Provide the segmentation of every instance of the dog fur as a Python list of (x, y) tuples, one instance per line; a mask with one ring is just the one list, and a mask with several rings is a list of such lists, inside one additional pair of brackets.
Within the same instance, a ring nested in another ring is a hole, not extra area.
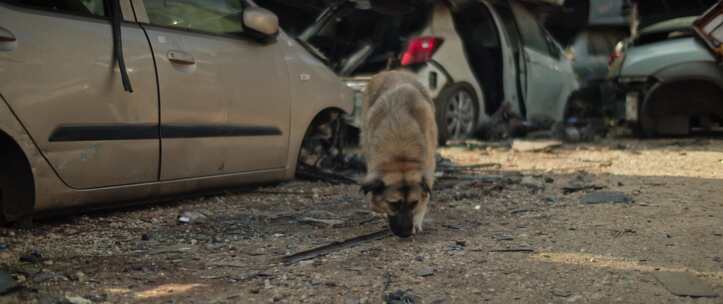
[(369, 204), (371, 209), (388, 217), (390, 228), (399, 237), (407, 237), (422, 230), (422, 225), (428, 206), (434, 182), (435, 158), (438, 131), (435, 119), (434, 104), (425, 89), (412, 74), (400, 71), (387, 71), (374, 76), (368, 85), (362, 111), (361, 142), (362, 150), (366, 159), (367, 173), (361, 190), (371, 194)]

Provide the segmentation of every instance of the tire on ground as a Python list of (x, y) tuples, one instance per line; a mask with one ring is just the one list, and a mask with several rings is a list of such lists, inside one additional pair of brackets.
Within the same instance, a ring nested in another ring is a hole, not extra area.
[(0, 134), (0, 165), (3, 169), (0, 173), (0, 212), (0, 224), (17, 223), (25, 225), (31, 222), (35, 198), (35, 189), (33, 175), (28, 161), (20, 147), (7, 136)]
[(653, 87), (651, 92), (640, 109), (639, 120), (635, 132), (642, 137), (651, 137), (659, 135), (685, 135), (690, 132), (690, 118), (711, 115), (723, 117), (723, 89), (708, 81), (694, 80), (682, 80), (673, 82), (659, 84)]

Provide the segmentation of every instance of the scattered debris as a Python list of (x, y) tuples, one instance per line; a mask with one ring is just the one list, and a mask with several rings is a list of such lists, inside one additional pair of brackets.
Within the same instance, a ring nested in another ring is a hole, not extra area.
[(451, 252), (457, 252), (464, 251), (464, 250), (466, 246), (466, 241), (456, 241), (455, 243), (448, 246), (448, 251)]
[(108, 294), (104, 293), (93, 293), (85, 296), (83, 297), (91, 301), (96, 302), (104, 302), (108, 300)]
[(716, 292), (696, 276), (691, 273), (685, 272), (655, 272), (653, 275), (668, 291), (677, 296), (704, 297), (719, 297), (718, 293)]
[(76, 296), (66, 296), (66, 298), (65, 300), (70, 304), (92, 304), (94, 303), (90, 300), (86, 299), (82, 297)]
[(498, 108), (496, 112), (491, 115), (489, 120), (485, 122), (483, 127), (481, 128), (482, 132), (481, 137), (488, 140), (497, 140), (523, 136), (531, 129), (520, 115), (514, 112), (510, 103), (505, 102)]
[(3, 252), (8, 250), (9, 248), (10, 247), (6, 244), (2, 243), (0, 243), (0, 252)]
[(466, 165), (459, 165), (442, 163), (437, 165), (437, 170), (441, 170), (444, 173), (448, 174), (462, 172), (468, 172), (477, 170), (482, 169), (499, 169), (502, 165), (499, 163), (485, 163)]
[(534, 152), (549, 151), (555, 148), (562, 146), (562, 142), (557, 140), (518, 140), (513, 140), (512, 150), (520, 152)]
[(286, 264), (293, 264), (303, 260), (307, 260), (322, 256), (341, 250), (355, 246), (361, 243), (385, 238), (391, 235), (389, 229), (385, 229), (380, 231), (365, 235), (342, 241), (340, 241), (312, 249), (283, 257), (282, 262)]
[(633, 199), (621, 192), (611, 192), (601, 191), (589, 193), (585, 195), (581, 199), (582, 204), (591, 204), (614, 203), (612, 204), (621, 203), (628, 204), (633, 202)]
[(534, 252), (534, 249), (533, 249), (529, 247), (508, 247), (510, 248), (499, 249), (495, 249), (488, 251), (491, 252), (503, 253), (514, 252)]
[(361, 304), (362, 302), (359, 298), (350, 296), (346, 296), (344, 300), (344, 304)]
[(190, 246), (181, 244), (182, 245), (175, 245), (159, 248), (156, 249), (149, 252), (148, 254), (153, 255), (163, 254), (170, 253), (179, 253), (188, 251), (192, 249)]
[(179, 216), (177, 220), (179, 224), (188, 224), (196, 222), (202, 222), (206, 220), (208, 216), (205, 214), (200, 212), (192, 211), (183, 211)]
[(572, 293), (568, 291), (563, 290), (553, 289), (551, 292), (552, 295), (565, 298), (572, 296)]
[(82, 283), (86, 281), (87, 280), (87, 276), (82, 272), (78, 271), (71, 275), (70, 274), (70, 279), (71, 279), (80, 283)]
[(68, 304), (93, 304), (93, 301), (87, 299), (82, 297), (72, 296), (67, 296), (66, 295), (65, 300)]
[(463, 229), (462, 226), (454, 224), (442, 224), (442, 227), (444, 227), (451, 230), (461, 230)]
[(521, 214), (524, 213), (528, 213), (538, 211), (534, 209), (515, 209), (510, 212), (511, 215)]
[(574, 193), (576, 192), (592, 190), (600, 190), (605, 188), (602, 186), (591, 184), (587, 184), (571, 183), (571, 184), (562, 188), (563, 192), (565, 195)]
[(39, 251), (35, 250), (32, 250), (32, 251), (24, 255), (19, 258), (19, 261), (27, 263), (31, 263), (34, 264), (42, 262), (44, 259)]
[(542, 176), (525, 176), (521, 179), (520, 184), (522, 185), (536, 191), (543, 190), (545, 187), (546, 182)]
[(68, 281), (68, 278), (61, 274), (56, 273), (51, 271), (43, 271), (36, 274), (32, 277), (32, 281), (35, 283), (51, 282), (60, 281)]
[(454, 176), (443, 176), (438, 178), (438, 180), (456, 180), (473, 181), (485, 183), (493, 183), (510, 184), (517, 183), (521, 181), (521, 177), (512, 175), (456, 175)]
[(320, 219), (309, 217), (304, 217), (300, 219), (299, 220), (300, 223), (315, 224), (322, 224), (334, 227), (343, 225), (345, 223), (343, 220), (331, 219)]
[(346, 184), (355, 184), (359, 183), (355, 180), (342, 175), (324, 171), (316, 167), (309, 166), (304, 164), (299, 164), (296, 173), (296, 177), (300, 179), (312, 181), (321, 181), (326, 182), (333, 185)]
[(509, 241), (514, 240), (514, 238), (511, 234), (507, 233), (498, 233), (493, 236), (493, 238), (497, 241)]
[(0, 295), (2, 295), (6, 294), (15, 290), (19, 287), (18, 283), (13, 279), (11, 275), (5, 272), (0, 272)]
[(613, 230), (612, 233), (613, 237), (617, 237), (615, 238), (621, 237), (627, 234), (635, 234), (636, 232), (635, 230), (631, 229), (627, 228), (629, 229), (619, 230)]
[(411, 290), (397, 290), (391, 293), (383, 295), (383, 302), (387, 304), (415, 304), (419, 300), (417, 296), (412, 293)]
[(416, 272), (416, 275), (422, 277), (426, 277), (433, 276), (435, 271), (433, 268), (429, 267), (423, 267)]

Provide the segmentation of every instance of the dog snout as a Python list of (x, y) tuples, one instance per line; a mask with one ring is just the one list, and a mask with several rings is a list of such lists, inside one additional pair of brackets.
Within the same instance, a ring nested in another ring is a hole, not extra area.
[(401, 212), (394, 215), (388, 217), (390, 230), (397, 236), (403, 238), (410, 237), (413, 233), (413, 217), (411, 212)]

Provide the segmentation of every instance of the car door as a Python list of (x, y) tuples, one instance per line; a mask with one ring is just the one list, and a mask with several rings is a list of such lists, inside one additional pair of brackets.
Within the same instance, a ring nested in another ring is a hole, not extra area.
[(114, 60), (112, 27), (105, 0), (34, 1), (30, 0), (1, 0), (0, 5), (0, 93), (26, 129), (39, 149), (63, 181), (70, 187), (82, 189), (150, 182), (158, 180), (159, 153), (157, 88), (153, 61), (146, 37), (139, 25), (131, 22), (123, 22), (122, 29), (123, 53), (134, 93), (126, 92), (122, 84), (120, 71)]
[(561, 54), (552, 54), (549, 37), (546, 37), (546, 33), (530, 12), (518, 2), (510, 2), (522, 37), (526, 66), (526, 80), (525, 103), (528, 119), (541, 118), (558, 119), (558, 113), (559, 101), (563, 85), (564, 78), (561, 71), (560, 60)]
[(258, 42), (242, 27), (242, 15), (247, 2), (240, 0), (133, 0), (137, 17), (147, 32), (157, 65), (161, 103), (162, 151), (161, 180), (168, 180), (282, 168), (286, 166), (289, 146), (290, 98), (288, 73), (279, 44)]

